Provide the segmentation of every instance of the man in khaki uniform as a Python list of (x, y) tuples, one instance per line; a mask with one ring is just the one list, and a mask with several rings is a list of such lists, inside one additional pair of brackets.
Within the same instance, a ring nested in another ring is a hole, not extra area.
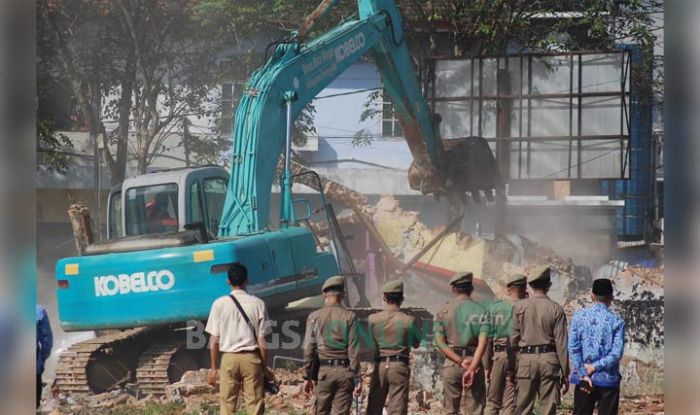
[(228, 282), (232, 289), (230, 296), (235, 296), (254, 327), (249, 326), (231, 297), (224, 296), (216, 300), (212, 306), (205, 330), (210, 334), (210, 348), (211, 367), (208, 377), (209, 384), (216, 385), (219, 352), (222, 352), (220, 370), (220, 414), (225, 415), (238, 414), (238, 395), (243, 390), (247, 415), (262, 415), (264, 411), (264, 376), (266, 372), (271, 380), (274, 376), (265, 365), (267, 351), (264, 337), (269, 326), (264, 323), (268, 318), (265, 303), (260, 299), (245, 292), (249, 278), (246, 267), (239, 263), (233, 263), (228, 271)]
[(465, 414), (483, 414), (485, 400), (485, 384), (481, 361), (484, 354), (490, 329), (488, 312), (486, 308), (471, 299), (473, 273), (465, 271), (454, 274), (450, 281), (454, 298), (446, 303), (436, 315), (434, 335), (435, 345), (446, 356), (442, 374), (443, 378), (444, 408), (447, 415), (459, 415), (463, 397), (465, 405)]
[[(310, 394), (315, 388), (316, 402), (316, 415), (347, 415), (351, 407), (354, 389), (355, 396), (361, 393), (359, 349), (356, 315), (341, 305), (345, 288), (345, 277), (335, 276), (327, 279), (322, 288), (326, 303), (324, 307), (310, 314), (307, 319), (304, 347), (304, 392)], [(317, 359), (319, 364), (317, 380), (313, 365)]]
[(506, 290), (507, 298), (492, 302), (488, 307), (492, 321), (491, 328), (491, 334), (484, 361), (488, 384), (487, 391), (487, 401), (484, 413), (488, 415), (515, 415), (515, 386), (512, 373), (508, 377), (508, 370), (513, 368), (514, 352), (510, 344), (509, 339), (513, 323), (513, 313), (514, 303), (527, 297), (526, 282), (526, 275), (517, 274), (508, 277), (506, 284)]
[(420, 347), (421, 336), (415, 318), (401, 311), (400, 307), (403, 301), (403, 281), (394, 280), (387, 283), (382, 287), (385, 304), (384, 310), (369, 316), (369, 326), (371, 339), (376, 351), (374, 371), (371, 379), (367, 411), (368, 415), (382, 414), (386, 402), (387, 415), (406, 415), (408, 409), (410, 369), (409, 364), (410, 347)]
[(512, 345), (517, 347), (518, 354), (516, 375), (517, 383), (516, 414), (521, 415), (533, 414), (535, 399), (539, 395), (540, 404), (539, 415), (554, 415), (560, 402), (560, 389), (563, 385), (563, 394), (568, 391), (569, 360), (568, 356), (566, 318), (562, 307), (547, 297), (547, 292), (551, 286), (550, 267), (534, 269), (527, 280), (532, 290), (530, 297), (515, 304), (513, 313), (514, 317), (513, 329), (510, 340)]

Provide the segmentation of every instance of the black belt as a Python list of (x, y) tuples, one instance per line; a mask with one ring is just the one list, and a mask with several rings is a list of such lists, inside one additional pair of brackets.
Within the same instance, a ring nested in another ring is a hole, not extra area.
[(493, 348), (494, 352), (506, 352), (507, 350), (507, 346), (505, 345), (494, 345)]
[(452, 350), (462, 357), (465, 357), (474, 356), (475, 351), (475, 347), (467, 347), (463, 348), (452, 348)]
[(556, 348), (555, 345), (550, 344), (546, 345), (541, 345), (523, 346), (519, 348), (520, 353), (528, 354), (543, 353), (556, 352)]
[(396, 362), (394, 361), (402, 362), (408, 364), (409, 362), (409, 357), (402, 355), (395, 355), (391, 356), (387, 356), (383, 357), (375, 358), (375, 362), (377, 363), (384, 362)]
[(320, 359), (320, 365), (323, 366), (340, 366), (347, 367), (351, 364), (349, 359)]

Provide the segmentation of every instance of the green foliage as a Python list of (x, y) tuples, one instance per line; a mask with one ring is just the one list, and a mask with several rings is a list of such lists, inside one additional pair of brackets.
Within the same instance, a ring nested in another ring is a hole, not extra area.
[[(75, 102), (60, 105), (78, 107), (87, 127), (94, 131), (105, 118), (120, 120), (121, 130), (111, 136), (111, 144), (122, 143), (116, 156), (108, 155), (110, 169), (118, 177), (127, 148), (128, 131), (135, 132), (136, 140), (130, 151), (138, 156), (141, 171), (157, 156), (157, 152), (185, 114), (213, 115), (225, 105), (212, 97), (210, 91), (221, 83), (247, 80), (254, 69), (263, 65), (265, 46), (271, 42), (288, 39), (318, 4), (320, 0), (176, 0), (165, 2), (158, 0), (38, 0), (37, 43), (39, 59), (37, 66), (38, 83), (49, 79), (70, 91)], [(477, 0), (397, 0), (405, 20), (404, 25), (418, 61), (429, 55), (482, 56), (527, 51), (594, 49), (611, 49), (621, 42), (637, 44), (649, 51), (657, 41), (658, 20), (654, 14), (663, 10), (661, 0)], [(210, 162), (231, 145), (225, 138), (193, 134), (188, 140), (194, 159)], [(357, 13), (355, 1), (343, 1), (337, 5), (312, 28), (310, 39)], [(315, 109), (309, 105), (295, 123), (294, 139), (297, 143), (314, 130), (313, 120)], [(360, 120), (372, 119), (380, 113), (379, 94), (370, 94)], [(648, 54), (647, 65), (657, 76), (652, 87), (657, 98), (662, 84), (661, 62)], [(367, 145), (373, 137), (365, 131), (358, 131), (353, 141), (356, 145)], [(38, 99), (40, 111), (50, 107), (46, 103), (50, 93)], [(579, 13), (573, 17), (557, 17), (560, 12)], [(43, 134), (49, 148), (52, 144), (51, 134)]]
[(37, 119), (37, 152), (39, 157), (38, 166), (42, 166), (48, 170), (57, 172), (64, 175), (69, 166), (69, 158), (65, 151), (74, 147), (69, 137), (64, 134), (55, 132), (50, 122), (46, 120)]
[(369, 94), (363, 106), (363, 111), (360, 117), (360, 122), (366, 122), (364, 121), (375, 119), (379, 115), (381, 115), (381, 109), (379, 104), (382, 99), (382, 90), (375, 90)]
[[(376, 117), (381, 116), (381, 111), (382, 109), (380, 104), (382, 99), (382, 90), (375, 90), (370, 93), (363, 104), (363, 111), (360, 116), (360, 122), (364, 122), (368, 120), (374, 120)], [(374, 136), (366, 129), (361, 129), (353, 135), (352, 142), (353, 146), (366, 146), (371, 145), (374, 140)]]
[(182, 414), (185, 407), (184, 403), (157, 403), (153, 402), (146, 405), (147, 406), (142, 407), (131, 405), (118, 406), (114, 410), (110, 412), (110, 415), (178, 415)]
[(253, 70), (264, 62), (258, 48), (262, 43), (272, 41), (278, 34), (271, 30), (265, 23), (271, 11), (268, 3), (254, 0), (202, 0), (195, 3), (193, 10), (195, 18), (200, 24), (214, 28), (215, 35), (225, 43), (227, 48), (232, 48), (236, 52), (220, 63), (221, 74), (229, 79), (247, 80)]
[(226, 154), (231, 146), (231, 141), (229, 137), (218, 135), (205, 135), (186, 135), (182, 140), (187, 140), (192, 162), (197, 165), (205, 165), (214, 164), (228, 167), (230, 163), (230, 159)]
[(359, 147), (363, 146), (367, 146), (371, 145), (374, 140), (373, 135), (366, 129), (360, 129), (353, 135), (352, 142), (353, 146)]
[[(202, 22), (217, 28), (217, 34), (228, 40), (236, 51), (236, 56), (232, 58), (230, 68), (225, 72), (236, 79), (247, 80), (253, 71), (265, 63), (264, 58), (259, 51), (261, 46), (266, 46), (274, 41), (288, 39), (293, 31), (299, 28), (307, 14), (311, 12), (319, 2), (315, 0), (275, 0), (272, 4), (266, 2), (243, 0), (200, 0), (194, 8), (196, 18)], [(295, 120), (292, 137), (294, 144), (301, 145), (305, 142), (307, 135), (315, 133), (314, 118), (316, 111), (313, 104), (309, 103)], [(333, 14), (323, 21), (333, 23)]]
[[(40, 60), (38, 66), (38, 83), (52, 79), (62, 81), (67, 85), (85, 122), (85, 129), (94, 132), (100, 130), (105, 120), (118, 120), (118, 126), (107, 140), (118, 148), (114, 157), (107, 146), (107, 159), (113, 179), (123, 177), (127, 150), (137, 159), (139, 172), (144, 172), (158, 155), (168, 137), (172, 137), (183, 116), (194, 114), (200, 117), (209, 116), (215, 108), (211, 91), (219, 82), (226, 66), (218, 56), (228, 46), (214, 27), (199, 19), (193, 6), (198, 3), (187, 0), (117, 0), (113, 1), (95, 0), (38, 0), (38, 45)], [(207, 151), (201, 157), (208, 158), (213, 148), (222, 152), (228, 143), (205, 138), (205, 142), (197, 143), (201, 135), (192, 135), (193, 149)], [(40, 97), (39, 108), (48, 107)]]
[(314, 123), (314, 118), (316, 111), (315, 106), (311, 102), (305, 106), (295, 121), (292, 133), (292, 140), (294, 144), (302, 146), (306, 143), (308, 135), (315, 134), (316, 130)]
[[(517, 0), (399, 0), (398, 3), (407, 21), (407, 28), (414, 38), (424, 42), (427, 35), (433, 53), (439, 49), (439, 29), (446, 25), (450, 28), (449, 39), (455, 55), (479, 56), (503, 54), (509, 52), (547, 50), (554, 46), (558, 49), (574, 50), (581, 49), (610, 49), (620, 42), (636, 43), (644, 48), (651, 47), (656, 40), (655, 30), (658, 24), (654, 19), (654, 14), (663, 12), (663, 2), (659, 0), (586, 0), (582, 1), (536, 0), (525, 1)], [(566, 34), (567, 41), (562, 45), (560, 34)]]
[(310, 415), (310, 413), (305, 411), (294, 409), (292, 409), (287, 412), (288, 415)]

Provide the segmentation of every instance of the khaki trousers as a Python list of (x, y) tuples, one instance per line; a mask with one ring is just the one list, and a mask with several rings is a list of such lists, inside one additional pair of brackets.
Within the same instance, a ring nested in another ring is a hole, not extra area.
[(517, 368), (516, 414), (521, 415), (529, 415), (533, 413), (536, 397), (539, 396), (540, 407), (538, 414), (543, 415), (555, 415), (560, 402), (560, 392), (562, 371), (556, 353), (550, 352), (539, 354), (519, 354)]
[(246, 406), (246, 415), (264, 415), (264, 378), (263, 365), (259, 353), (255, 352), (233, 353), (223, 353), (220, 368), (220, 415), (233, 415), (238, 414), (238, 396), (242, 389)]
[(447, 358), (442, 373), (443, 377), (444, 410), (446, 415), (459, 415), (461, 405), (464, 404), (464, 414), (473, 415), (479, 415), (483, 414), (486, 397), (484, 371), (481, 365), (475, 375), (472, 386), (463, 393), (462, 380), (462, 376), (465, 371), (456, 363)]
[(349, 368), (340, 366), (321, 366), (319, 369), (318, 381), (316, 387), (316, 415), (347, 415), (351, 409), (354, 386), (354, 377), (353, 373)]
[(408, 364), (398, 361), (375, 363), (372, 375), (369, 391), (367, 413), (369, 415), (382, 414), (386, 403), (387, 415), (406, 415), (408, 410), (409, 388), (410, 369)]
[(515, 414), (515, 385), (510, 384), (507, 380), (508, 358), (506, 351), (494, 352), (492, 362), (492, 368), (490, 373), (490, 377), (487, 389), (487, 400), (484, 415), (511, 415)]

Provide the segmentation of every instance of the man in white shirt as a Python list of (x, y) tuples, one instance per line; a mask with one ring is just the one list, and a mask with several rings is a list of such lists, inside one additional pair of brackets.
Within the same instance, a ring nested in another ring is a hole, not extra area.
[[(265, 364), (267, 353), (264, 337), (267, 333), (265, 323), (268, 319), (265, 303), (260, 299), (245, 292), (249, 279), (246, 267), (239, 263), (233, 263), (228, 271), (228, 282), (232, 289), (230, 296), (220, 297), (213, 303), (205, 330), (210, 336), (211, 368), (209, 372), (209, 384), (216, 385), (219, 352), (222, 353), (220, 372), (220, 414), (225, 415), (238, 413), (237, 405), (239, 392), (243, 391), (247, 415), (262, 415), (264, 411), (264, 376), (268, 370)], [(247, 324), (231, 296), (236, 298), (247, 315), (251, 324)], [(268, 372), (268, 377), (272, 379), (272, 374)]]

